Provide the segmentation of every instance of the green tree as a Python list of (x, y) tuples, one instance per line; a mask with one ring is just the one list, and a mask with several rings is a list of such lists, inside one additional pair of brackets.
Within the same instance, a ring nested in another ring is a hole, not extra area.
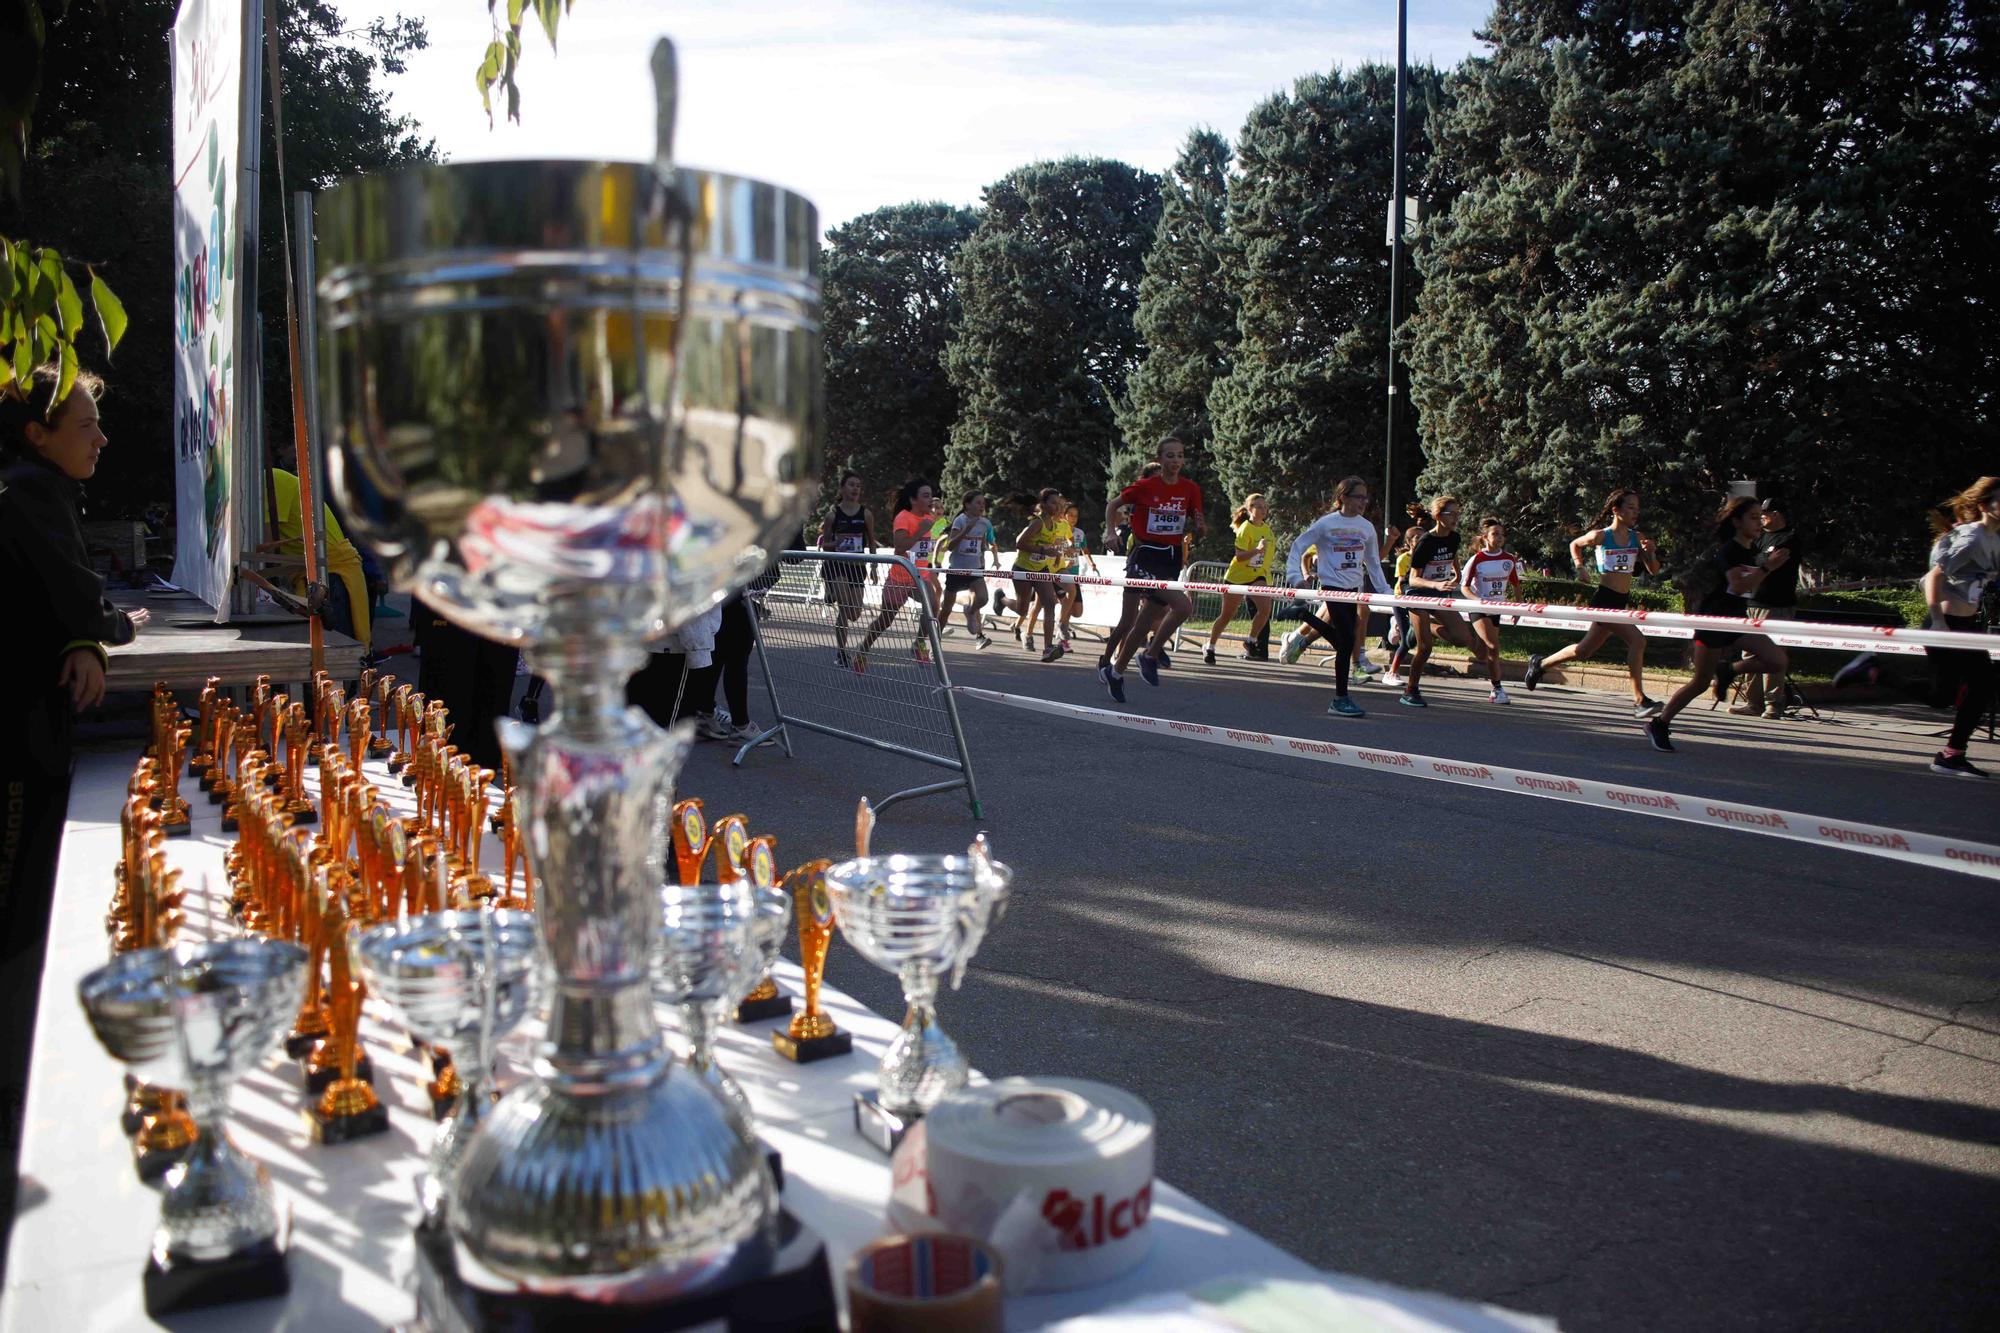
[(871, 503), (881, 504), (886, 493), (913, 475), (937, 479), (943, 469), (946, 443), (960, 402), (944, 366), (945, 351), (959, 307), (951, 262), (979, 221), (974, 211), (940, 203), (913, 203), (877, 209), (830, 231), (824, 271), (823, 329), (825, 334), (828, 480), (851, 468), (868, 479)]
[(1920, 508), (1969, 476), (1993, 447), (1995, 143), (1992, 19), (1952, 0), (1887, 3), (1649, 3), (1604, 10), (1510, 0), (1489, 21), (1490, 54), (1468, 63), (1440, 135), (1440, 163), (1463, 188), (1419, 259), (1427, 278), (1409, 349), (1430, 485), (1496, 508), (1548, 553), (1592, 519), (1611, 486), (1638, 485), (1655, 531), (1690, 548), (1705, 540), (1707, 514), (1734, 478), (1789, 491), (1798, 510), (1841, 540), (1820, 544), (1819, 563), (1860, 568), (1921, 555)]
[[(1384, 242), (1393, 124), (1394, 69), (1372, 64), (1305, 78), (1253, 109), (1240, 136), (1228, 212), (1239, 337), (1228, 372), (1216, 380), (1209, 395), (1215, 475), (1232, 498), (1257, 490), (1268, 494), (1278, 528), (1297, 527), (1322, 512), (1333, 485), (1343, 474), (1379, 474), (1384, 424), (1389, 252)], [(1428, 66), (1410, 69), (1406, 171), (1421, 180), (1427, 158), (1426, 128), (1443, 91), (1439, 74)]]
[(1159, 178), (1115, 160), (1074, 158), (1021, 167), (985, 190), (985, 212), (954, 263), (962, 309), (945, 362), (961, 403), (945, 455), (946, 494), (977, 487), (1002, 496), (1054, 484), (1084, 507), (1087, 517), (1100, 507), (1118, 429), (1114, 408), (1140, 358), (1140, 341), (1134, 322), (1144, 258), (1159, 216)]
[(1236, 305), (1229, 279), (1227, 214), (1231, 152), (1223, 137), (1206, 128), (1191, 131), (1173, 168), (1161, 183), (1161, 212), (1139, 286), (1135, 324), (1146, 351), (1116, 412), (1122, 445), (1112, 459), (1111, 484), (1122, 485), (1133, 479), (1164, 436), (1177, 433), (1188, 447), (1191, 477), (1204, 485), (1212, 535), (1229, 502), (1209, 467), (1208, 395), (1215, 379), (1227, 370), (1236, 338)]
[[(169, 36), (176, 6), (171, 0), (131, 0), (119, 5), (73, 5), (42, 51), (40, 86), (18, 203), (0, 204), (0, 232), (57, 248), (66, 259), (89, 262), (123, 299), (131, 323), (114, 367), (105, 412), (113, 456), (91, 487), (95, 510), (106, 513), (165, 513), (173, 493), (172, 398), (173, 247)], [(376, 80), (426, 40), (421, 22), (398, 19), (350, 29), (326, 0), (297, 0), (281, 8), (288, 186), (314, 189), (345, 173), (436, 156), (406, 119), (392, 116)], [(259, 284), (265, 328), (265, 399), (272, 428), (291, 438), (276, 173), (267, 115)]]

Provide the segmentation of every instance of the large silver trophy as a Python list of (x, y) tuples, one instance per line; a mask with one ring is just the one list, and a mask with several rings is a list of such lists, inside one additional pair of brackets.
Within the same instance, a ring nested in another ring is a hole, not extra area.
[(356, 178), (322, 195), (318, 211), (322, 389), (333, 490), (368, 542), (392, 562), (394, 578), (458, 625), (522, 646), (553, 690), (555, 710), (541, 728), (508, 727), (503, 735), (526, 805), (541, 934), (553, 967), (546, 1037), (531, 1079), (505, 1096), (473, 1139), (453, 1181), (447, 1209), (453, 1256), (468, 1279), (551, 1296), (634, 1302), (666, 1298), (755, 1266), (768, 1248), (774, 1189), (753, 1139), (708, 1083), (672, 1071), (650, 1000), (649, 961), (659, 924), (663, 821), (686, 745), (625, 704), (625, 681), (645, 660), (645, 643), (720, 601), (761, 571), (801, 520), (818, 482), (822, 395), (816, 210), (802, 197), (766, 184), (672, 165), (675, 82), (672, 47), (654, 48), (660, 149), (652, 165), (547, 160), (425, 167)]
[(199, 1133), (186, 1158), (169, 1171), (144, 1283), (147, 1312), (157, 1317), (178, 1309), (283, 1294), (288, 1288), (278, 1214), (265, 1170), (236, 1147), (224, 1128), (228, 1086), (259, 1063), (285, 1032), (302, 996), (307, 953), (295, 944), (259, 938), (133, 951), (86, 975), (78, 985), (79, 998), (94, 1032), (109, 1053), (145, 1081), (186, 1090)]
[(533, 916), (516, 910), (439, 911), (373, 927), (354, 938), (351, 946), (370, 991), (391, 1007), (413, 1036), (451, 1050), (464, 1083), (453, 1110), (434, 1133), (419, 1199), (428, 1220), (443, 1220), (448, 1187), (497, 1094), (491, 1086), (495, 1044), (525, 1017), (534, 993), (537, 952)]
[(885, 1152), (891, 1150), (910, 1124), (967, 1083), (970, 1066), (956, 1044), (937, 1023), (935, 1004), (941, 978), (949, 974), (956, 989), (970, 960), (1008, 899), (1012, 870), (984, 855), (983, 838), (970, 856), (895, 855), (850, 859), (827, 870), (826, 882), (836, 921), (844, 937), (870, 962), (899, 976), (907, 1006), (902, 1026), (886, 1050), (879, 1069), (877, 1091), (856, 1096), (856, 1128)]

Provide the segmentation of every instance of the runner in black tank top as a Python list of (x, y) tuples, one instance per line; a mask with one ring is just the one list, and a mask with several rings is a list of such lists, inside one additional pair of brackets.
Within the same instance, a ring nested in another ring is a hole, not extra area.
[[(829, 508), (820, 528), (818, 543), (821, 550), (858, 555), (873, 551), (877, 544), (870, 511), (862, 503), (863, 479), (857, 472), (844, 472), (837, 502)], [(826, 599), (839, 608), (835, 624), (838, 664), (847, 666), (847, 630), (863, 611), (863, 585), (869, 581), (869, 563), (858, 559), (833, 559), (822, 562)]]

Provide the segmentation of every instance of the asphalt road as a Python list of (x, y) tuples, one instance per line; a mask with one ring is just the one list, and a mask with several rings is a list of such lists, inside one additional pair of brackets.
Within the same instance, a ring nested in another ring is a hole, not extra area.
[[(1068, 1073), (1129, 1087), (1157, 1110), (1161, 1175), (1315, 1265), (1556, 1316), (1567, 1329), (1968, 1328), (2000, 1321), (2000, 884), (1731, 831), (1125, 732), (966, 699), (961, 705), (985, 808), (978, 824), (957, 796), (927, 796), (884, 812), (877, 849), (960, 850), (979, 826), (1017, 873), (1014, 905), (941, 1015), (987, 1074)], [(1206, 669), (1189, 653), (1155, 690), (1130, 677), (1132, 711), (1609, 780), (2000, 841), (2000, 788), (1930, 776), (1922, 724), (1863, 714), (1774, 723), (1691, 710), (1677, 727), (1679, 754), (1653, 753), (1617, 696), (1542, 691), (1497, 708), (1468, 682), (1435, 682), (1426, 713), (1396, 708), (1387, 689), (1359, 688), (1365, 721), (1326, 717), (1329, 671), (1238, 663)], [(681, 785), (717, 815), (740, 809), (779, 840), (781, 864), (847, 852), (856, 797), (935, 780), (934, 769), (800, 730), (794, 758), (763, 748), (735, 769), (720, 746), (699, 746)], [(1003, 639), (984, 654), (953, 645), (947, 661), (956, 681), (1078, 703), (1107, 703), (1083, 654), (1043, 667)], [(900, 1008), (893, 982), (836, 942), (829, 978), (887, 1013)]]

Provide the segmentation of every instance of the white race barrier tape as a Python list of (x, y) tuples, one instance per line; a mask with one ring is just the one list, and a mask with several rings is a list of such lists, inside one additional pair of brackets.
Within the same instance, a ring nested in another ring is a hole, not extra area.
[(961, 685), (957, 693), (1021, 709), (1229, 747), (1551, 799), (1748, 832), (1900, 860), (2000, 881), (2000, 846), (1978, 842), (1654, 790), (1369, 747), (1365, 747), (1126, 713)]
[(1473, 599), (1369, 593), (1172, 580), (1159, 580), (1007, 570), (945, 570), (962, 574), (980, 573), (987, 579), (1059, 582), (1160, 590), (1266, 596), (1281, 600), (1348, 601), (1379, 610), (1392, 606), (1501, 615), (1513, 622), (1569, 629), (1582, 628), (1593, 622), (1637, 627), (1642, 634), (1685, 639), (1700, 630), (1763, 634), (1782, 646), (1921, 655), (1925, 647), (1980, 649), (2000, 658), (1993, 635), (1970, 632), (1881, 626), (1845, 626), (1797, 620), (1776, 621), (1655, 611), (1644, 608), (1622, 610), (1563, 604), (1492, 602)]

